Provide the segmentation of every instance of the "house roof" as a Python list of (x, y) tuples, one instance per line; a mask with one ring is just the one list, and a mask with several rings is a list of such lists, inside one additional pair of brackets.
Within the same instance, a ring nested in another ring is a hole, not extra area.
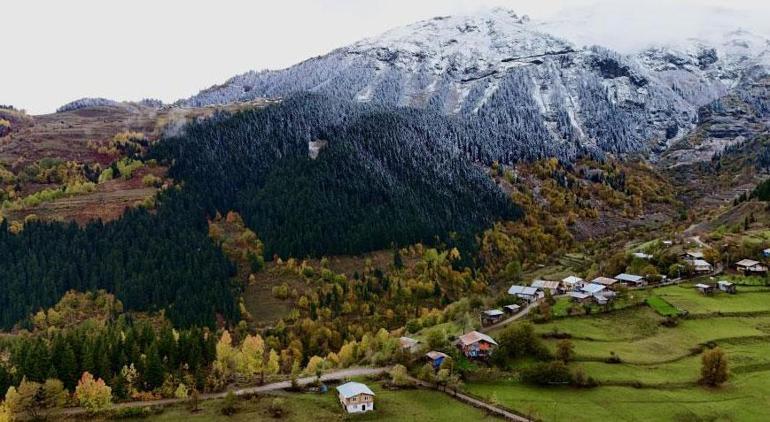
[(723, 281), (718, 281), (718, 284), (720, 285), (727, 286), (731, 286), (735, 284), (733, 283), (728, 281), (722, 280)]
[(573, 275), (571, 275), (561, 280), (563, 283), (568, 284), (574, 284), (581, 283), (585, 280), (581, 278)]
[(580, 299), (585, 299), (589, 297), (590, 295), (580, 292), (571, 292), (567, 295), (573, 298)]
[(508, 305), (504, 306), (504, 308), (514, 310), (520, 309), (521, 307), (520, 305), (516, 304), (510, 304), (512, 305)]
[(499, 316), (504, 314), (503, 311), (496, 309), (492, 309), (494, 310), (487, 310), (483, 311), (484, 314), (490, 316)]
[(699, 251), (687, 251), (686, 254), (688, 256), (696, 259), (700, 259), (704, 258), (704, 256), (703, 252)]
[(744, 259), (736, 263), (737, 266), (750, 267), (760, 264), (758, 261), (748, 259)]
[(603, 304), (608, 302), (608, 298), (598, 294), (593, 295), (593, 297), (599, 304)]
[(531, 285), (531, 287), (534, 287), (540, 289), (549, 289), (554, 290), (559, 288), (559, 282), (555, 281), (539, 280), (534, 280)]
[(336, 387), (336, 388), (340, 395), (345, 398), (349, 398), (357, 396), (361, 394), (365, 394), (374, 396), (375, 395), (368, 386), (364, 384), (356, 382), (349, 382), (347, 383)]
[(401, 347), (407, 348), (408, 347), (412, 347), (418, 344), (420, 342), (417, 340), (412, 338), (406, 337), (400, 337), (400, 339), (399, 339)]
[(634, 257), (642, 259), (650, 259), (654, 257), (652, 255), (640, 252), (636, 252), (632, 254)]
[(480, 341), (484, 341), (492, 344), (497, 345), (496, 341), (489, 336), (485, 334), (481, 333), (477, 331), (473, 331), (459, 337), (459, 341), (464, 345), (468, 345), (476, 343)]
[(614, 277), (616, 280), (621, 281), (637, 283), (643, 280), (643, 277), (641, 276), (630, 274), (623, 273)]
[(613, 285), (619, 281), (613, 278), (603, 277), (598, 277), (593, 280), (592, 279), (592, 283), (597, 284), (601, 284), (607, 286)]
[(524, 295), (533, 296), (537, 294), (537, 289), (533, 287), (513, 285), (509, 288), (508, 293), (512, 295), (520, 295), (518, 294)]
[(607, 289), (605, 285), (591, 283), (582, 287), (581, 290), (589, 294), (595, 294), (600, 292), (605, 289)]
[(712, 288), (712, 286), (705, 284), (700, 283), (695, 285), (695, 287), (699, 289), (703, 289)]
[(698, 259), (693, 261), (693, 265), (696, 266), (707, 266), (711, 267), (711, 265), (708, 261)]
[(445, 354), (445, 353), (437, 351), (431, 351), (425, 354), (425, 356), (432, 360), (435, 360), (441, 358), (445, 358), (449, 356)]

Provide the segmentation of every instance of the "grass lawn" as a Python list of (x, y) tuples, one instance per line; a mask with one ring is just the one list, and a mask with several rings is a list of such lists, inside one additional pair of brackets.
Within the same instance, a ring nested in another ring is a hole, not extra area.
[(467, 384), (465, 388), (472, 393), (485, 398), (493, 397), (501, 404), (528, 415), (548, 421), (696, 421), (704, 420), (725, 421), (762, 421), (770, 419), (770, 372), (757, 372), (744, 375), (737, 375), (725, 386), (719, 389), (708, 389), (695, 386), (687, 388), (644, 388), (606, 386), (592, 389), (554, 388), (539, 388), (527, 386), (515, 381)]
[[(312, 421), (316, 422), (337, 421), (344, 419), (346, 415), (339, 403), (334, 388), (325, 394), (309, 393), (292, 393), (282, 392), (266, 396), (259, 396), (246, 400), (239, 400), (239, 412), (232, 416), (225, 416), (220, 413), (221, 400), (202, 402), (202, 411), (194, 414), (183, 406), (170, 407), (162, 413), (147, 419), (122, 419), (129, 421), (137, 421), (146, 420), (176, 422), (199, 421), (233, 421), (276, 420), (298, 422)], [(393, 391), (384, 389), (377, 383), (367, 382), (376, 395), (374, 412), (363, 415), (348, 416), (349, 420), (358, 421), (397, 421), (412, 420), (441, 422), (446, 421), (461, 421), (498, 420), (473, 407), (466, 405), (439, 392), (419, 389)], [(284, 399), (287, 412), (281, 419), (272, 419), (268, 409), (274, 397), (280, 397)]]
[(725, 313), (752, 312), (770, 312), (770, 296), (764, 288), (738, 286), (738, 293), (734, 295), (718, 292), (711, 296), (705, 296), (689, 285), (680, 286), (671, 286), (658, 289), (654, 292), (663, 299), (676, 307), (687, 311), (691, 314)]
[(673, 306), (665, 300), (658, 296), (650, 296), (646, 301), (647, 305), (657, 312), (660, 316), (678, 316), (681, 312), (680, 310)]

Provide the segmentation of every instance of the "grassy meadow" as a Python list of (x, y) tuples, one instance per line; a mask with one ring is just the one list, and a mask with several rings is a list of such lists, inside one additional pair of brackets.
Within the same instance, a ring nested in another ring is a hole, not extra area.
[[(648, 294), (647, 305), (587, 316), (557, 318), (550, 322), (535, 325), (536, 332), (546, 335), (545, 344), (554, 351), (559, 340), (549, 338), (570, 336), (575, 349), (575, 361), (569, 364), (573, 368), (579, 367), (601, 384), (594, 388), (579, 389), (570, 387), (540, 388), (521, 383), (513, 373), (507, 378), (486, 382), (471, 382), (464, 386), (468, 392), (544, 421), (587, 421), (610, 420), (650, 421), (770, 421), (770, 291), (755, 280), (733, 279), (739, 283), (738, 294), (732, 295), (719, 292), (705, 297), (689, 284), (660, 288), (636, 294)], [(727, 353), (732, 378), (723, 387), (711, 389), (698, 385), (703, 349), (717, 345)], [(688, 317), (680, 318), (677, 326), (662, 325), (666, 315), (673, 315), (675, 311), (687, 311)], [(620, 358), (620, 363), (609, 363), (608, 358), (613, 354)]]

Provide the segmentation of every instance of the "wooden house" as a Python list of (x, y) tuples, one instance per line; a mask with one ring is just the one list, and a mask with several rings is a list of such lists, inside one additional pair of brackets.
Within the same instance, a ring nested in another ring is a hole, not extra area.
[(501, 321), (505, 315), (503, 311), (496, 309), (492, 310), (486, 310), (482, 312), (480, 317), (481, 319), (481, 325), (486, 326), (493, 325)]
[(346, 411), (351, 414), (356, 413), (363, 413), (374, 410), (374, 400), (375, 394), (364, 384), (356, 382), (349, 382), (336, 387), (340, 402)]
[(571, 275), (561, 280), (562, 287), (564, 291), (569, 291), (579, 289), (585, 282), (585, 280), (579, 277)]
[(591, 281), (591, 283), (596, 284), (600, 284), (605, 286), (609, 288), (612, 288), (619, 281), (613, 278), (605, 277), (597, 277)]
[(746, 275), (751, 274), (766, 274), (768, 271), (768, 267), (764, 265), (757, 261), (748, 259), (743, 259), (735, 264), (736, 270)]
[(487, 359), (498, 345), (490, 336), (476, 331), (472, 331), (459, 337), (457, 344), (457, 346), (466, 357), (470, 359)]
[(533, 302), (540, 298), (540, 295), (537, 289), (533, 287), (525, 286), (513, 285), (508, 289), (508, 294), (524, 300), (528, 302)]
[(691, 261), (695, 272), (701, 274), (705, 274), (713, 272), (713, 266), (708, 262), (704, 260), (700, 259), (695, 260)]
[(577, 291), (573, 291), (568, 293), (568, 295), (572, 301), (583, 304), (584, 303), (588, 303), (592, 300), (592, 296), (583, 292)]
[(549, 290), (551, 294), (558, 294), (561, 286), (559, 282), (555, 281), (541, 280), (534, 280), (531, 285), (531, 286), (544, 293)]
[(504, 312), (511, 315), (515, 314), (521, 311), (521, 306), (517, 304), (511, 304), (503, 307)]
[(399, 342), (401, 348), (410, 352), (414, 352), (418, 350), (419, 348), (419, 341), (415, 339), (407, 337), (400, 337)]

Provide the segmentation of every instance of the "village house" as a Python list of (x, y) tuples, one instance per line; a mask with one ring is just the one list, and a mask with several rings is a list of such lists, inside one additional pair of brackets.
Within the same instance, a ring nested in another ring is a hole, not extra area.
[(640, 252), (636, 252), (631, 255), (635, 258), (646, 260), (649, 260), (653, 258), (653, 255), (648, 254)]
[(521, 306), (517, 304), (511, 304), (503, 307), (504, 312), (511, 315), (515, 314), (521, 311)]
[(509, 294), (524, 300), (528, 302), (533, 302), (537, 300), (540, 296), (537, 289), (533, 287), (525, 286), (514, 285), (509, 288), (508, 293)]
[(599, 284), (589, 283), (584, 286), (580, 289), (582, 292), (593, 296), (594, 295), (601, 294), (606, 288), (606, 286)]
[(562, 286), (565, 291), (569, 291), (573, 290), (578, 289), (583, 285), (585, 281), (581, 278), (573, 275), (571, 275), (561, 280)]
[(590, 302), (592, 298), (592, 296), (588, 294), (578, 291), (573, 291), (568, 293), (568, 295), (572, 301), (582, 304)]
[(714, 293), (714, 286), (701, 283), (695, 285), (695, 289), (696, 287), (702, 294), (706, 295), (710, 295)]
[(713, 266), (708, 262), (704, 260), (700, 259), (692, 260), (692, 264), (695, 272), (701, 274), (707, 273), (711, 273), (713, 270)]
[(480, 317), (482, 326), (486, 326), (493, 325), (501, 321), (505, 315), (503, 311), (495, 309), (493, 310), (486, 310), (482, 312)]
[(636, 275), (623, 273), (618, 275), (614, 277), (617, 281), (629, 287), (640, 287), (646, 285), (646, 279), (642, 276)]
[(449, 356), (444, 353), (437, 351), (429, 351), (425, 356), (428, 361), (431, 365), (434, 370), (438, 369), (447, 357)]
[(348, 413), (362, 413), (374, 410), (374, 398), (375, 394), (364, 384), (356, 382), (349, 382), (347, 383), (336, 387), (339, 397), (340, 402)]
[(718, 281), (718, 287), (720, 291), (725, 292), (731, 294), (736, 294), (737, 292), (736, 285), (731, 282), (722, 280), (724, 281)]
[(485, 359), (489, 357), (498, 344), (490, 336), (476, 331), (472, 331), (459, 337), (457, 345), (461, 352), (469, 359)]
[(743, 259), (735, 264), (737, 270), (742, 273), (747, 274), (766, 274), (768, 271), (768, 267), (763, 265), (759, 262), (754, 260), (747, 259)]
[(615, 279), (607, 277), (598, 277), (590, 281), (592, 282), (590, 283), (603, 285), (609, 288), (612, 288), (619, 281)]
[(399, 341), (400, 345), (401, 348), (410, 352), (414, 352), (418, 350), (419, 348), (419, 344), (420, 342), (418, 340), (407, 337), (400, 337)]
[(531, 286), (544, 293), (549, 290), (551, 294), (558, 294), (560, 287), (560, 283), (556, 281), (540, 280), (534, 280), (531, 285)]
[(661, 242), (663, 245), (668, 247), (673, 246), (674, 242), (671, 240), (664, 240)]
[(704, 255), (703, 252), (699, 251), (686, 251), (682, 257), (685, 260), (689, 261), (693, 261), (699, 259), (704, 259)]

